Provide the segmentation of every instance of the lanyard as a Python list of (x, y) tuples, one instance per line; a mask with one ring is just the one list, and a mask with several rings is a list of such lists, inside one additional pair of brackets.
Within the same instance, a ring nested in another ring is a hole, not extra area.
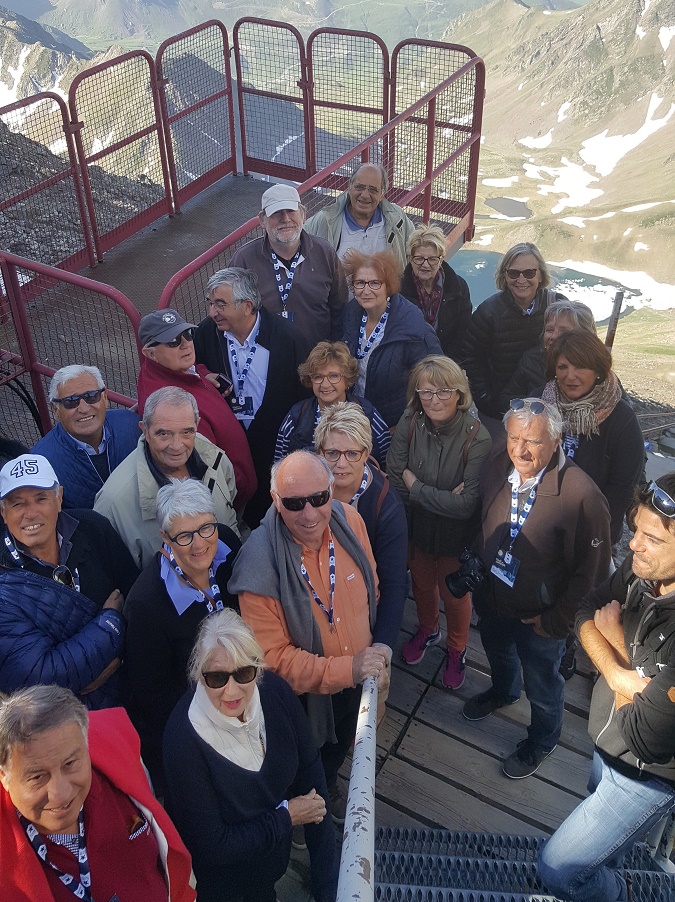
[(252, 364), (253, 359), (257, 348), (257, 343), (253, 342), (247, 357), (242, 371), (240, 373), (238, 362), (238, 357), (236, 347), (232, 340), (228, 335), (228, 346), (232, 362), (233, 374), (236, 374), (238, 390), (238, 400), (242, 407), (245, 403), (244, 391), (245, 381)]
[(92, 902), (91, 883), (91, 877), (84, 833), (84, 817), (83, 810), (80, 810), (78, 818), (78, 853), (79, 881), (71, 875), (63, 872), (47, 858), (47, 844), (42, 840), (36, 827), (17, 811), (20, 822), (33, 849), (41, 860), (55, 871), (61, 881), (73, 894), (78, 899), (85, 900), (85, 902)]
[(349, 503), (350, 505), (354, 505), (365, 490), (367, 488), (369, 480), (369, 469), (366, 463), (364, 466), (364, 473), (362, 481), (359, 487)]
[(293, 282), (295, 270), (299, 262), (300, 254), (299, 248), (291, 262), (288, 272), (288, 280), (283, 287), (281, 272), (282, 265), (279, 261), (275, 251), (271, 252), (272, 261), (274, 265), (275, 275), (278, 285), (282, 305), (284, 312), (286, 309), (286, 304)]
[(390, 307), (390, 301), (388, 301), (386, 308), (366, 343), (365, 338), (365, 330), (367, 319), (367, 315), (364, 311), (361, 321), (359, 333), (359, 341), (356, 356), (358, 360), (364, 359), (369, 352), (384, 330), (388, 319)]
[[(209, 574), (210, 586), (212, 595), (210, 596), (202, 590), (196, 587), (191, 583), (175, 560), (172, 549), (169, 548), (168, 556), (162, 548), (163, 552), (168, 559), (170, 565), (176, 574), (179, 580), (201, 594), (205, 603), (208, 613), (211, 614), (216, 610), (218, 611), (223, 610), (224, 606), (221, 596), (220, 590), (215, 578), (215, 574), (212, 566), (209, 567)], [(213, 603), (215, 601), (215, 608)]]
[(329, 541), (328, 545), (329, 559), (329, 582), (330, 588), (329, 593), (330, 607), (327, 609), (317, 594), (313, 587), (303, 561), (301, 564), (301, 573), (307, 584), (314, 600), (324, 612), (327, 617), (331, 632), (335, 632), (334, 619), (334, 601), (336, 574), (335, 552), (332, 534), (329, 530)]
[[(9, 533), (5, 536), (4, 541), (9, 553), (20, 569), (25, 569), (25, 566), (19, 553)], [(71, 572), (73, 581), (73, 587), (75, 591), (80, 592), (80, 582), (78, 569), (74, 568)], [(57, 566), (53, 571), (54, 574), (58, 568)], [(36, 560), (41, 564), (44, 563), (37, 559)], [(54, 581), (60, 582), (58, 579)]]
[(511, 553), (516, 539), (522, 529), (535, 501), (538, 484), (538, 480), (530, 491), (520, 514), (518, 512), (518, 490), (516, 486), (512, 487), (510, 522), (510, 535), (511, 541), (507, 552)]

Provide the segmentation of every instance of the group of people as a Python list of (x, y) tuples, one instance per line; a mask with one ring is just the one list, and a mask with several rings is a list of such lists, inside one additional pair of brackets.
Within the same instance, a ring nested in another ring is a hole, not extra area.
[[(545, 846), (541, 875), (567, 899), (625, 899), (613, 862), (617, 852), (675, 802), (672, 695), (669, 594), (675, 587), (675, 476), (652, 484), (635, 497), (633, 552), (613, 575), (612, 553), (644, 470), (642, 435), (587, 308), (552, 291), (547, 267), (536, 246), (521, 243), (506, 253), (496, 274), (498, 292), (472, 311), (467, 284), (445, 263), (445, 238), (439, 227), (414, 226), (400, 207), (386, 200), (386, 170), (367, 162), (356, 169), (344, 194), (309, 220), (293, 186), (275, 184), (263, 193), (260, 221), (265, 235), (247, 244), (206, 285), (207, 316), (195, 325), (170, 308), (143, 317), (137, 411), (111, 410), (100, 370), (79, 363), (57, 371), (48, 391), (56, 426), (30, 450), (11, 457), (0, 473), (0, 783), (0, 883), (4, 898), (158, 900), (191, 900), (190, 860), (200, 902), (273, 900), (293, 842), (307, 844), (316, 902), (335, 899), (337, 873), (333, 824), (344, 822), (347, 799), (341, 769), (354, 738), (362, 681), (372, 675), (386, 699), (410, 579), (419, 625), (398, 652), (413, 667), (434, 643), (446, 642), (441, 682), (450, 691), (463, 686), (472, 603), (491, 670), (492, 687), (466, 701), (463, 716), (476, 721), (520, 699), (522, 681), (532, 712), (526, 735), (502, 764), (505, 777), (532, 776), (556, 747), (563, 723), (564, 655), (573, 646), (573, 625), (602, 676), (592, 706), (603, 714), (614, 691), (617, 702), (611, 731), (597, 730), (592, 796), (582, 804), (591, 820), (608, 817), (594, 801), (616, 770), (637, 801), (649, 796), (650, 816), (633, 820), (628, 806), (618, 842), (572, 845), (567, 825)], [(657, 649), (655, 622), (667, 638)]]

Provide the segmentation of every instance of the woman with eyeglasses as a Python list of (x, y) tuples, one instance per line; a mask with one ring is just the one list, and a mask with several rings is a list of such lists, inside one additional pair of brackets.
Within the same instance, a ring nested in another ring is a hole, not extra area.
[(374, 455), (380, 467), (384, 468), (391, 437), (389, 428), (371, 402), (354, 394), (352, 390), (358, 378), (359, 372), (358, 362), (350, 353), (344, 343), (323, 341), (318, 343), (298, 370), (302, 385), (313, 390), (314, 398), (296, 403), (285, 417), (278, 434), (274, 458), (275, 463), (293, 451), (313, 448), (314, 442), (314, 431), (323, 413), (334, 404), (349, 401), (361, 406), (370, 423), (374, 441)]
[(273, 902), (276, 898), (274, 883), (284, 875), (289, 861), (293, 826), (303, 825), (310, 858), (312, 891), (315, 902), (333, 902), (337, 887), (337, 864), (332, 819), (327, 814), (327, 791), (321, 762), (306, 715), (298, 698), (283, 679), (263, 669), (264, 654), (248, 625), (234, 611), (225, 610), (208, 617), (200, 627), (189, 663), (190, 687), (171, 714), (164, 736), (164, 758), (167, 781), (166, 806), (192, 857), (199, 902)]
[(368, 255), (352, 250), (345, 257), (343, 264), (355, 297), (346, 305), (343, 323), (343, 339), (353, 357), (358, 361), (359, 373), (354, 392), (360, 397), (364, 397), (374, 405), (392, 431), (405, 409), (408, 374), (414, 365), (425, 356), (442, 353), (439, 341), (432, 327), (426, 322), (420, 310), (400, 294), (401, 265), (393, 254), (385, 251)]
[(168, 308), (145, 315), (141, 320), (138, 332), (143, 354), (138, 381), (138, 413), (142, 416), (146, 399), (156, 390), (168, 385), (174, 385), (192, 394), (197, 402), (200, 418), (197, 431), (225, 453), (233, 464), (237, 493), (233, 504), (239, 511), (253, 495), (257, 486), (257, 479), (245, 431), (217, 387), (216, 376), (209, 373), (205, 366), (195, 363), (194, 332), (196, 326), (185, 321), (176, 310)]
[(425, 320), (436, 330), (444, 355), (461, 362), (465, 336), (471, 320), (472, 308), (468, 284), (449, 265), (444, 259), (447, 251), (445, 235), (440, 227), (419, 225), (410, 237), (407, 244), (408, 263), (403, 274), (401, 294), (422, 310)]
[(479, 525), (480, 507), (479, 477), (493, 444), (486, 429), (469, 412), (472, 399), (466, 376), (457, 363), (446, 357), (431, 356), (421, 361), (410, 374), (407, 408), (395, 431), (388, 456), (388, 474), (404, 502), (408, 518), (408, 563), (412, 577), (412, 592), (417, 606), (418, 624), (415, 634), (401, 648), (403, 660), (412, 665), (419, 663), (430, 646), (441, 642), (439, 619), (440, 598), (444, 603), (447, 628), (446, 661), (442, 677), (443, 687), (456, 690), (464, 684), (465, 658), (471, 614), (471, 593), (456, 598), (446, 586), (446, 577), (460, 568), (459, 556), (474, 537)]
[[(498, 292), (485, 300), (474, 311), (467, 331), (463, 354), (463, 360), (476, 406), (485, 417), (496, 418), (500, 416), (502, 391), (514, 374), (524, 352), (540, 343), (544, 325), (544, 313), (549, 304), (567, 298), (550, 288), (551, 276), (546, 263), (537, 247), (529, 242), (522, 242), (505, 253), (494, 276)], [(503, 432), (500, 421), (495, 427), (500, 438)]]
[(235, 556), (242, 544), (231, 529), (218, 523), (212, 497), (206, 486), (194, 479), (171, 479), (169, 484), (160, 488), (157, 495), (157, 516), (163, 543), (162, 548), (145, 568), (129, 593), (125, 612), (128, 621), (125, 665), (129, 690), (129, 713), (141, 738), (143, 757), (159, 795), (164, 787), (161, 759), (162, 733), (170, 712), (187, 687), (186, 672), (187, 664), (199, 625), (209, 614), (224, 608), (238, 609), (238, 599), (228, 593), (227, 586)]

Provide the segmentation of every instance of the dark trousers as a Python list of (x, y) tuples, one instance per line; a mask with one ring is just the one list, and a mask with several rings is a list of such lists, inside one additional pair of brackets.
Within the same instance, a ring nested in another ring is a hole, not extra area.
[(347, 688), (331, 696), (337, 743), (331, 743), (327, 742), (321, 747), (320, 752), (328, 789), (332, 789), (336, 784), (339, 770), (354, 740), (362, 689), (358, 686), (354, 688)]

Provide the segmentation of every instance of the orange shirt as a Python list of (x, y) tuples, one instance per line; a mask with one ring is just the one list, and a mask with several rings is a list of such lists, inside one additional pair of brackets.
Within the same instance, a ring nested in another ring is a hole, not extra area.
[[(323, 658), (292, 644), (282, 606), (277, 599), (248, 592), (240, 593), (239, 600), (242, 617), (251, 627), (265, 654), (266, 666), (284, 678), (297, 693), (331, 694), (355, 685), (352, 678), (352, 657), (372, 644), (366, 587), (361, 571), (345, 550), (335, 540), (336, 580), (334, 602), (334, 633), (330, 629), (327, 616), (315, 601), (307, 587), (307, 601), (319, 626), (324, 652)], [(324, 533), (321, 549), (314, 551), (303, 546), (303, 560), (312, 586), (325, 607), (329, 608), (328, 528)], [(364, 523), (358, 512), (344, 504), (348, 523), (365, 551), (374, 573), (376, 589), (378, 585), (375, 563)]]

